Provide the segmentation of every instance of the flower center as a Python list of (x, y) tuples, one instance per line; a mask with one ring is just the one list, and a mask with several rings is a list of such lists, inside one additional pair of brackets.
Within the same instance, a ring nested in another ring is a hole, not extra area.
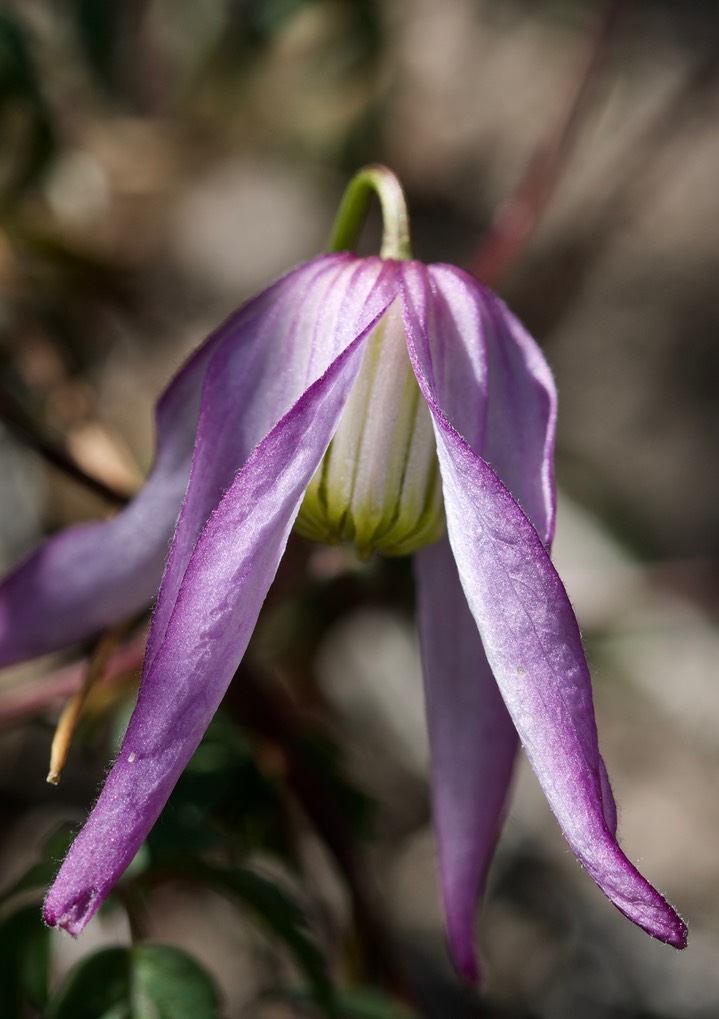
[(308, 488), (295, 527), (302, 536), (333, 544), (344, 540), (354, 542), (362, 559), (376, 550), (388, 555), (406, 555), (436, 540), (444, 532), (444, 515), (440, 477), (430, 414), (420, 392), (409, 361), (400, 309), (395, 302), (368, 339), (363, 362), (333, 439)]

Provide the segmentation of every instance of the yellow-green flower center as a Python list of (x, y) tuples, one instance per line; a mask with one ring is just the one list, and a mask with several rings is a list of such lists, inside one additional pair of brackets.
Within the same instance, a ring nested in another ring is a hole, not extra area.
[(363, 362), (334, 437), (306, 492), (295, 527), (305, 537), (333, 544), (344, 540), (354, 542), (360, 556), (366, 559), (374, 549), (388, 555), (405, 555), (435, 541), (444, 531), (444, 516), (440, 477), (430, 414), (420, 392), (409, 361), (400, 309), (394, 304), (367, 340)]

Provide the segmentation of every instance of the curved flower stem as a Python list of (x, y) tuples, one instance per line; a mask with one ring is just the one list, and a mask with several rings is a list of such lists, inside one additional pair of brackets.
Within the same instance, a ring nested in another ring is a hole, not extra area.
[(409, 222), (405, 198), (397, 177), (387, 168), (377, 163), (365, 168), (353, 177), (345, 192), (333, 226), (329, 246), (331, 252), (351, 250), (358, 237), (372, 193), (376, 194), (381, 206), (383, 223), (383, 234), (380, 254), (383, 259), (408, 259), (412, 257), (409, 232)]

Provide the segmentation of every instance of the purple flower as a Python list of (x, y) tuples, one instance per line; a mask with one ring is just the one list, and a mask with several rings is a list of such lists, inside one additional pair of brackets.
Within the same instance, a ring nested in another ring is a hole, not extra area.
[(138, 701), (120, 752), (91, 815), (70, 849), (45, 902), (45, 920), (77, 935), (99, 907), (140, 846), (201, 739), (246, 649), (293, 526), (313, 538), (354, 540), (362, 554), (415, 552), (419, 618), (432, 750), (432, 788), (443, 894), (453, 957), (465, 976), (476, 977), (472, 923), (500, 824), (519, 738), (573, 852), (616, 908), (653, 936), (681, 948), (687, 931), (680, 917), (625, 857), (616, 840), (616, 810), (597, 742), (590, 679), (574, 614), (548, 554), (554, 526), (553, 450), (556, 395), (549, 370), (535, 343), (499, 299), (463, 272), (450, 266), (333, 254), (299, 266), (235, 313), (185, 365), (157, 404), (158, 453), (153, 472), (136, 500), (110, 522), (80, 526), (49, 540), (0, 587), (0, 661), (5, 664), (84, 638), (128, 617), (149, 602), (161, 578)]

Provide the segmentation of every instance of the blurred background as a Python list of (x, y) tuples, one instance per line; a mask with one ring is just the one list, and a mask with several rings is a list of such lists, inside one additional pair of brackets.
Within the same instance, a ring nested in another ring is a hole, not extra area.
[[(140, 484), (153, 459), (153, 401), (185, 356), (232, 309), (288, 267), (323, 250), (348, 176), (371, 160), (389, 164), (407, 188), (416, 257), (470, 266), (504, 296), (542, 345), (556, 376), (560, 397), (557, 474), (561, 495), (555, 559), (577, 610), (594, 674), (600, 738), (617, 796), (623, 848), (688, 920), (691, 945), (681, 954), (650, 940), (614, 911), (575, 862), (523, 761), (477, 929), (487, 978), (480, 995), (459, 986), (446, 955), (430, 824), (423, 705), (408, 563), (356, 563), (350, 551), (294, 542), (251, 648), (245, 685), (236, 682), (214, 736), (216, 748), (191, 776), (177, 818), (201, 789), (219, 790), (213, 822), (232, 828), (244, 856), (296, 894), (340, 985), (372, 988), (425, 1016), (465, 1016), (708, 1019), (719, 1013), (719, 802), (717, 797), (719, 544), (719, 9), (716, 2), (515, 0), (4, 0), (0, 4), (0, 565), (7, 570), (49, 532), (109, 513)], [(13, 885), (59, 822), (83, 820), (127, 713), (141, 653), (135, 640), (110, 682), (93, 696), (59, 788), (45, 785), (49, 743), (60, 706), (78, 682), (77, 652), (6, 671), (0, 678), (0, 887)], [(266, 988), (296, 982), (296, 962), (222, 896), (168, 883), (146, 896), (134, 929), (192, 953), (219, 983), (227, 1016), (302, 1016), (306, 1005), (267, 999)], [(52, 989), (85, 952), (130, 937), (123, 911), (110, 909), (77, 944), (50, 938)], [(333, 790), (327, 805), (311, 776), (323, 775)], [(362, 238), (363, 250), (377, 250), (376, 221)], [(394, 1016), (377, 998), (363, 1015)]]

